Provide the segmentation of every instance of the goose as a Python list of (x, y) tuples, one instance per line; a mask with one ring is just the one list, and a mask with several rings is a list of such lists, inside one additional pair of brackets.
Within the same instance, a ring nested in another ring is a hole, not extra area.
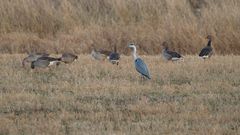
[(162, 54), (164, 59), (169, 61), (169, 60), (173, 61), (177, 61), (183, 58), (182, 57), (179, 53), (173, 51), (169, 51), (168, 44), (166, 41), (164, 43), (163, 41), (163, 45), (162, 43), (163, 47)]
[(111, 54), (111, 51), (101, 49), (97, 50), (94, 46), (92, 46), (92, 50), (91, 55), (95, 60), (105, 60), (106, 58), (109, 59), (109, 55)]
[(100, 49), (99, 52), (104, 55), (106, 56), (104, 57), (109, 57), (112, 52), (107, 50)]
[(91, 53), (91, 56), (96, 60), (104, 60), (105, 58), (106, 57), (94, 48), (93, 49)]
[(117, 53), (117, 49), (115, 44), (114, 49), (114, 51), (110, 53), (109, 57), (109, 61), (113, 64), (117, 64), (118, 66), (119, 63), (120, 55), (121, 54)]
[(199, 57), (205, 59), (210, 58), (213, 52), (212, 43), (212, 36), (210, 35), (207, 36), (208, 41), (207, 46), (203, 48), (199, 54)]
[(38, 58), (43, 57), (47, 57), (50, 55), (46, 53), (32, 53), (30, 54), (26, 57), (23, 59), (22, 64), (24, 68), (26, 64), (29, 63), (30, 63), (37, 60)]
[(66, 64), (68, 64), (73, 62), (78, 59), (78, 56), (74, 54), (70, 53), (63, 53), (61, 57), (61, 61), (65, 63)]
[(141, 58), (137, 56), (136, 50), (136, 46), (132, 43), (128, 45), (129, 46), (127, 47), (132, 49), (132, 54), (134, 61), (135, 67), (137, 71), (138, 72), (144, 77), (148, 79), (151, 79), (149, 71), (147, 66)]
[(31, 67), (32, 69), (37, 68), (45, 68), (50, 66), (57, 65), (57, 67), (60, 63), (61, 62), (61, 58), (46, 57), (42, 57), (38, 58), (35, 62), (34, 60), (31, 64)]

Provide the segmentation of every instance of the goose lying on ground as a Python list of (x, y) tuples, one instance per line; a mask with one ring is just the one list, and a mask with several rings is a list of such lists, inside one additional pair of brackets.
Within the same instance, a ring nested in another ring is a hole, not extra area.
[(50, 55), (46, 53), (32, 53), (30, 54), (26, 57), (23, 59), (22, 64), (24, 68), (28, 62), (29, 63), (30, 63), (37, 60), (38, 58), (43, 57), (47, 57)]
[(34, 60), (31, 64), (31, 68), (33, 69), (38, 68), (46, 68), (50, 66), (57, 65), (58, 66), (60, 64), (61, 60), (61, 58), (46, 57), (42, 57), (38, 58), (35, 62)]
[(74, 54), (70, 53), (63, 53), (61, 57), (61, 61), (67, 64), (71, 63), (78, 59), (78, 56)]

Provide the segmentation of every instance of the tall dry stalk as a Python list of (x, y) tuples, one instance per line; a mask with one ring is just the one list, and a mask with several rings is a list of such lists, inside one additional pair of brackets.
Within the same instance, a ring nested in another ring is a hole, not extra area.
[(104, 48), (109, 48), (116, 44), (121, 53), (127, 53), (126, 48), (127, 43), (134, 42), (138, 44), (141, 52), (145, 54), (158, 54), (160, 51), (161, 43), (166, 40), (171, 42), (171, 48), (182, 53), (193, 54), (198, 53), (201, 48), (206, 44), (205, 36), (211, 33), (214, 37), (214, 42), (215, 52), (219, 54), (240, 54), (240, 42), (239, 38), (240, 24), (240, 0), (231, 0), (227, 1), (221, 0), (152, 0), (127, 0), (123, 1), (117, 0), (103, 0), (99, 1), (95, 0), (40, 0), (20, 0), (16, 1), (2, 0), (0, 3), (0, 48), (0, 52), (5, 53), (23, 53), (29, 51), (45, 51), (58, 53), (65, 51), (74, 51), (78, 53), (88, 53), (90, 48), (91, 44)]

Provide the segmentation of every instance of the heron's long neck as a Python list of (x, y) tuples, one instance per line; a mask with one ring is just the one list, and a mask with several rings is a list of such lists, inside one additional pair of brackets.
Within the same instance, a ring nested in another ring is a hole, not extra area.
[(209, 40), (207, 46), (211, 46), (212, 41), (211, 40), (210, 38)]
[(134, 48), (132, 54), (134, 58), (135, 61), (137, 59), (136, 48)]

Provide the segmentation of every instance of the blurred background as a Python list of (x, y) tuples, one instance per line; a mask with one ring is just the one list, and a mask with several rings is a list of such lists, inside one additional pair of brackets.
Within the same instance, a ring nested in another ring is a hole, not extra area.
[(170, 48), (184, 54), (194, 54), (199, 53), (200, 49), (207, 44), (206, 36), (210, 34), (214, 37), (213, 41), (213, 45), (216, 54), (224, 55), (229, 54), (240, 54), (240, 0), (144, 0), (16, 0), (0, 0), (0, 53), (17, 53), (38, 52), (59, 53), (66, 52), (81, 53), (85, 54), (90, 52), (92, 45), (101, 48), (112, 50), (115, 44), (119, 52), (125, 54), (129, 53), (127, 48), (127, 44), (132, 42), (136, 43), (140, 54), (149, 55), (153, 55), (160, 54), (162, 47), (161, 45), (164, 40), (170, 43)]

